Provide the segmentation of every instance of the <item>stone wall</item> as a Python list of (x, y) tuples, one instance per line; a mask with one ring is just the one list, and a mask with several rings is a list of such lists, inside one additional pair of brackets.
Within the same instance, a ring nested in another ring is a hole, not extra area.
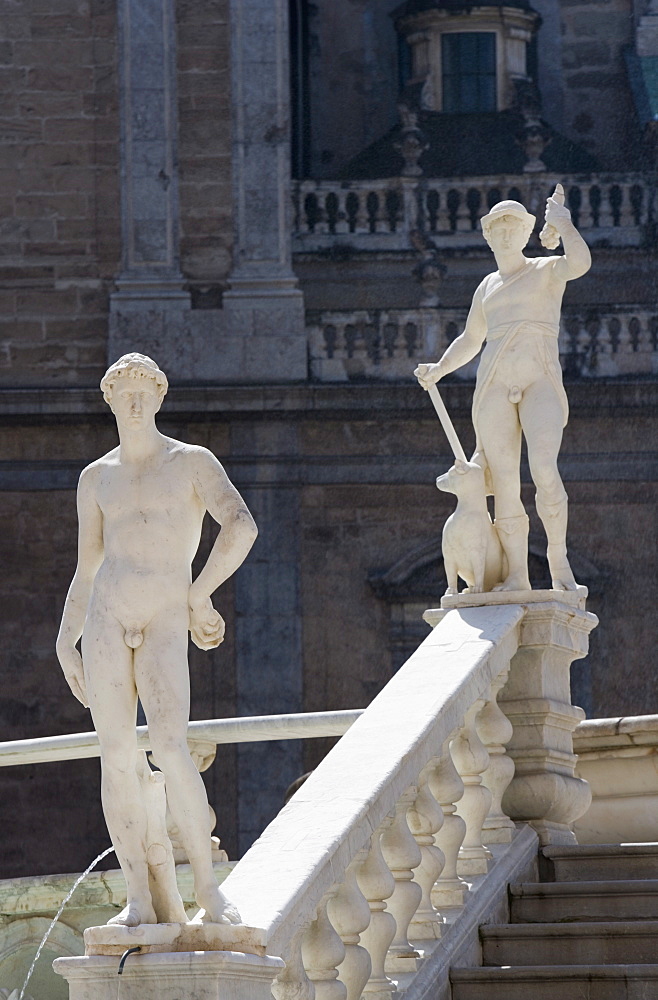
[(309, 91), (311, 134), (310, 170), (313, 177), (335, 177), (348, 160), (392, 128), (397, 116), (396, 105), (399, 91), (396, 32), (389, 14), (398, 4), (397, 0), (377, 0), (373, 3), (349, 0), (322, 0), (309, 6)]
[[(105, 369), (109, 299), (121, 262), (117, 5), (115, 0), (59, 1), (55, 6), (42, 0), (21, 0), (4, 13), (0, 58), (3, 104), (0, 128), (0, 153), (2, 257), (0, 261), (0, 385), (94, 384)], [(193, 293), (193, 305), (217, 308), (230, 266), (232, 241), (228, 0), (200, 4), (181, 0), (177, 4), (181, 265)]]
[(0, 150), (2, 260), (0, 264), (0, 382), (7, 384), (89, 383), (104, 366), (109, 285), (117, 269), (120, 250), (118, 199), (118, 134), (115, 3), (111, 0), (91, 0), (83, 5), (73, 0), (23, 0), (4, 9), (0, 52), (3, 102)]
[(628, 169), (631, 164), (641, 168), (634, 143), (635, 120), (624, 57), (624, 48), (634, 43), (634, 21), (632, 0), (579, 0), (563, 0), (561, 7), (562, 30), (561, 63), (563, 85), (564, 133), (598, 157), (604, 168), (612, 170)]

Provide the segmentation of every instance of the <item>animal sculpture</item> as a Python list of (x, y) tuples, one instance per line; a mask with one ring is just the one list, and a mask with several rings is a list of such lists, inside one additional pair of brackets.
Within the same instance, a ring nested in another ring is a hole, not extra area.
[(436, 479), (437, 489), (456, 495), (458, 500), (457, 508), (445, 523), (442, 538), (442, 548), (448, 585), (445, 596), (457, 595), (459, 577), (467, 583), (466, 593), (479, 593), (493, 591), (507, 576), (506, 561), (498, 535), (487, 509), (485, 477), (482, 467), (475, 461), (462, 461), (459, 457), (448, 471)]

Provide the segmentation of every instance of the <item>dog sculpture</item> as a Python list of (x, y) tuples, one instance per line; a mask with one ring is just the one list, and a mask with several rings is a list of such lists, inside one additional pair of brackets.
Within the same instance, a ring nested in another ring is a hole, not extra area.
[(445, 523), (442, 538), (442, 549), (448, 585), (445, 596), (458, 594), (458, 576), (467, 583), (467, 593), (479, 593), (492, 591), (505, 579), (506, 573), (505, 559), (495, 526), (492, 522), (487, 508), (484, 470), (476, 462), (457, 459), (449, 471), (436, 479), (437, 489), (457, 495), (458, 501), (457, 508)]

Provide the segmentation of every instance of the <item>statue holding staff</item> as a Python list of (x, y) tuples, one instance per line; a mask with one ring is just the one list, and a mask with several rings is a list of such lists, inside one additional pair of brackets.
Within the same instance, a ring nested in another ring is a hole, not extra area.
[(560, 184), (546, 204), (544, 245), (556, 247), (555, 230), (564, 243), (564, 255), (529, 259), (523, 253), (536, 220), (518, 201), (499, 201), (481, 221), (484, 236), (494, 254), (498, 269), (485, 277), (476, 290), (463, 333), (450, 345), (437, 363), (419, 365), (414, 373), (423, 388), (428, 389), (443, 377), (472, 360), (485, 342), (478, 370), (472, 412), (476, 438), (475, 461), (484, 466), (495, 504), (495, 526), (507, 560), (508, 574), (497, 589), (515, 591), (531, 589), (528, 574), (528, 543), (529, 521), (521, 500), (520, 465), (522, 434), (526, 440), (531, 475), (536, 488), (536, 506), (548, 539), (547, 557), (554, 590), (578, 589), (566, 555), (567, 497), (556, 463), (569, 410), (558, 355), (560, 308), (567, 281), (583, 276), (592, 264), (589, 249), (573, 225)]
[[(166, 437), (156, 427), (155, 418), (168, 388), (166, 376), (152, 359), (140, 354), (127, 354), (111, 366), (100, 383), (104, 396), (116, 419), (120, 445), (82, 470), (77, 495), (79, 526), (78, 564), (66, 600), (57, 642), (57, 655), (72, 692), (91, 711), (101, 750), (103, 809), (113, 845), (127, 883), (127, 907), (110, 922), (131, 927), (186, 918), (173, 876), (173, 857), (164, 826), (164, 802), (159, 818), (149, 807), (148, 767), (138, 753), (136, 739), (137, 698), (142, 702), (148, 725), (150, 746), (165, 777), (168, 804), (193, 870), (196, 899), (202, 910), (197, 919), (211, 923), (239, 922), (239, 915), (219, 890), (212, 864), (205, 786), (186, 745), (190, 697), (187, 657), (188, 631), (199, 649), (216, 648), (224, 637), (224, 622), (212, 605), (211, 594), (242, 564), (258, 533), (247, 507), (216, 458), (208, 450)], [(193, 582), (190, 572), (206, 511), (222, 526), (205, 566)], [(164, 885), (165, 902), (159, 906), (159, 884)], [(82, 636), (82, 657), (75, 647)]]

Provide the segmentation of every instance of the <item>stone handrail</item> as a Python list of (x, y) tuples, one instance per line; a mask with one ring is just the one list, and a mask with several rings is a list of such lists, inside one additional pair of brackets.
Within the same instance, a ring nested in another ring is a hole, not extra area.
[[(414, 309), (326, 310), (307, 314), (307, 328), (312, 375), (323, 382), (338, 382), (361, 377), (384, 380), (408, 379), (415, 363), (437, 357), (464, 328), (467, 310), (442, 307), (419, 307)], [(658, 373), (658, 310), (639, 305), (625, 305), (620, 307), (602, 306), (595, 308), (566, 307), (563, 311), (559, 341), (559, 347), (563, 367), (567, 376), (590, 378)], [(474, 378), (477, 363), (477, 358), (459, 371), (457, 378)]]
[[(357, 718), (362, 714), (362, 710), (345, 710), (341, 711), (195, 721), (188, 724), (188, 743), (228, 744), (251, 742), (342, 736)], [(96, 757), (100, 756), (100, 746), (95, 732), (4, 742), (0, 742), (0, 767)], [(138, 748), (148, 750), (150, 746), (147, 726), (139, 726), (137, 730)]]
[[(276, 1000), (391, 998), (395, 981), (434, 977), (445, 964), (445, 949), (435, 947), (465, 905), (471, 883), (480, 877), (504, 898), (505, 866), (489, 868), (497, 851), (511, 849), (518, 834), (510, 816), (532, 825), (542, 843), (575, 842), (570, 826), (589, 804), (588, 785), (574, 776), (570, 734), (584, 714), (569, 701), (569, 664), (586, 652), (588, 634), (597, 621), (565, 596), (565, 600), (475, 607), (426, 614), (426, 620), (436, 627), (307, 780), (229, 875), (223, 887), (249, 927), (241, 945), (239, 928), (230, 933), (232, 950), (254, 951), (253, 943), (287, 962), (272, 988)], [(536, 852), (537, 837), (528, 844)]]
[(419, 229), (430, 236), (439, 247), (478, 246), (483, 242), (478, 221), (494, 203), (507, 198), (522, 202), (529, 211), (541, 215), (546, 200), (559, 181), (565, 188), (566, 202), (579, 229), (587, 241), (593, 244), (621, 246), (641, 245), (645, 227), (652, 219), (653, 191), (645, 176), (628, 173), (562, 176), (545, 173), (540, 176), (519, 175), (461, 178), (416, 178), (402, 177), (373, 180), (306, 180), (295, 182), (293, 194), (296, 209), (293, 248), (297, 252), (315, 252), (344, 244), (359, 250), (409, 250), (409, 233)]

